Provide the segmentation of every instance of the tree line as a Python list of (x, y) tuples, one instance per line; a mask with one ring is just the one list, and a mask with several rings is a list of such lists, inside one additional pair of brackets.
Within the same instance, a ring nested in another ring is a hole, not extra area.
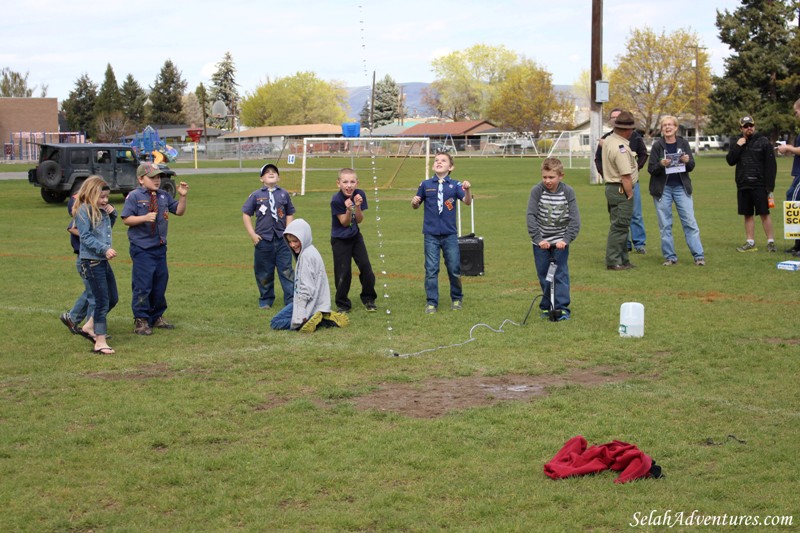
[[(748, 113), (756, 118), (760, 129), (776, 137), (796, 129), (790, 106), (800, 95), (800, 39), (797, 3), (792, 0), (744, 0), (734, 12), (716, 10), (720, 40), (732, 49), (722, 76), (711, 76), (708, 51), (696, 33), (686, 29), (657, 33), (648, 26), (632, 29), (626, 40), (626, 51), (615, 58), (615, 66), (603, 69), (611, 91), (607, 106), (631, 110), (646, 135), (658, 134), (660, 118), (666, 114), (695, 119), (701, 132), (724, 134), (738, 130), (738, 118)], [(208, 89), (202, 83), (192, 92), (186, 92), (187, 84), (176, 64), (167, 59), (147, 92), (129, 73), (120, 86), (110, 63), (103, 82), (99, 87), (84, 73), (61, 106), (71, 129), (83, 131), (97, 140), (114, 140), (147, 124), (202, 124), (205, 115), (210, 125), (233, 129), (233, 115), (248, 127), (346, 122), (347, 90), (340, 81), (326, 81), (309, 71), (265, 81), (240, 97), (233, 58), (228, 51), (216, 67)], [(431, 61), (435, 79), (423, 92), (423, 104), (438, 118), (453, 120), (487, 120), (504, 129), (536, 135), (546, 130), (574, 128), (576, 103), (573, 96), (555, 90), (550, 73), (535, 61), (504, 47), (478, 44)], [(363, 126), (373, 129), (407, 116), (400, 85), (388, 74), (376, 82), (372, 94), (358, 114)], [(31, 96), (36, 89), (28, 86), (27, 77), (4, 68), (0, 80), (0, 96)], [(590, 93), (588, 70), (575, 81), (574, 92), (588, 100)], [(211, 117), (211, 104), (222, 99), (229, 111), (227, 117)]]

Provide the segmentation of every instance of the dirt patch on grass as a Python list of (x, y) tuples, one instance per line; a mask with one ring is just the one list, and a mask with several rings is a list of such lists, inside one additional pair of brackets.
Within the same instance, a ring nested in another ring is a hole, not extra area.
[(774, 344), (778, 345), (782, 344), (789, 345), (800, 345), (800, 339), (794, 339), (772, 338), (767, 338), (763, 341), (769, 344)]
[(383, 384), (374, 393), (354, 399), (353, 402), (358, 409), (369, 410), (388, 411), (418, 418), (435, 418), (456, 410), (493, 405), (503, 401), (523, 401), (546, 396), (551, 389), (571, 385), (589, 387), (612, 383), (620, 382), (630, 378), (631, 374), (620, 372), (614, 372), (607, 368), (600, 367), (591, 369), (576, 369), (561, 375), (538, 376), (511, 375), (492, 377), (470, 377), (451, 379), (433, 379), (411, 384)]

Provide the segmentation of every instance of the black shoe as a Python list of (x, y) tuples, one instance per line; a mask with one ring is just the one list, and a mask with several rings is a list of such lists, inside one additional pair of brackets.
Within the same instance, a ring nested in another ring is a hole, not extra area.
[(364, 304), (367, 311), (370, 312), (375, 312), (377, 311), (377, 307), (375, 303), (373, 302), (367, 302)]

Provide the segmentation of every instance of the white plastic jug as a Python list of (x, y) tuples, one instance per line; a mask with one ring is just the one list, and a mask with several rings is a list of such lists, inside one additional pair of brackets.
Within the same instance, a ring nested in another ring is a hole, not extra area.
[(644, 333), (644, 308), (643, 304), (636, 302), (626, 302), (621, 305), (620, 312), (620, 318), (619, 333), (621, 337), (642, 337)]

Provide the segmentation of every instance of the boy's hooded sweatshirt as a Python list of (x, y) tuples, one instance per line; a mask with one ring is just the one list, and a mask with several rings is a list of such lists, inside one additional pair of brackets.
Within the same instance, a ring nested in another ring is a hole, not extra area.
[(329, 283), (322, 257), (312, 242), (312, 234), (310, 225), (304, 219), (294, 219), (286, 228), (284, 232), (284, 238), (288, 235), (294, 235), (301, 243), (301, 249), (296, 258), (293, 310), (292, 317), (292, 329), (297, 329), (316, 312), (331, 312)]

